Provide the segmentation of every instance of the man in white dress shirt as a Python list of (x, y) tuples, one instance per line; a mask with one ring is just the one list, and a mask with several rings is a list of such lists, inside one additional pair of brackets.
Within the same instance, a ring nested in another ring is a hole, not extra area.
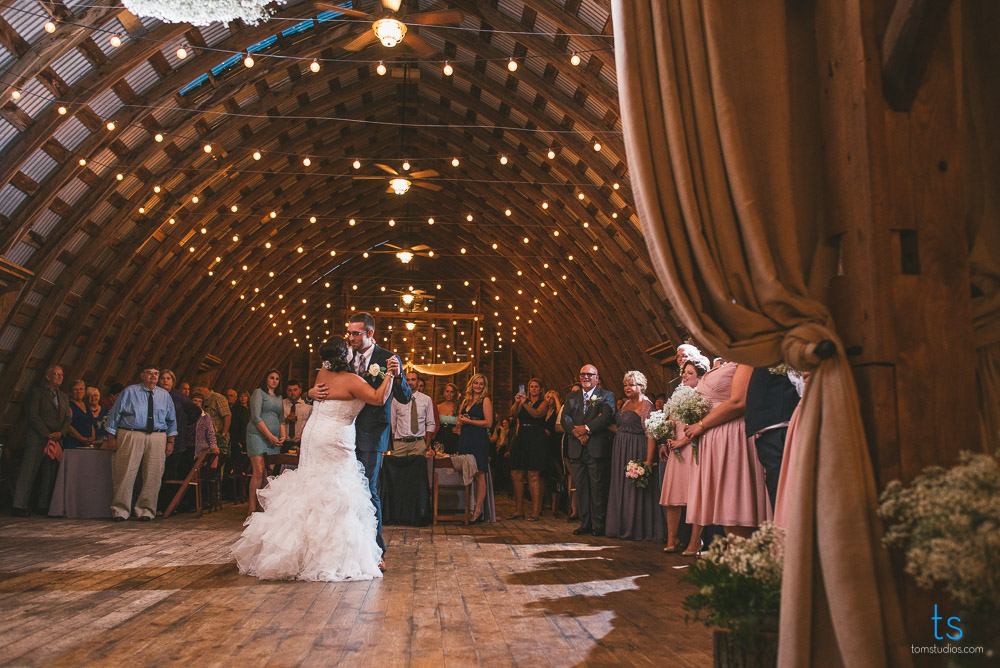
[(286, 451), (293, 448), (298, 450), (306, 423), (311, 413), (312, 407), (302, 399), (302, 386), (300, 382), (295, 380), (289, 380), (286, 386), (287, 397), (282, 400), (283, 410), (283, 416), (286, 423), (287, 435), (286, 439), (281, 450)]
[(408, 371), (406, 375), (406, 381), (411, 390), (412, 395), (409, 404), (401, 404), (394, 397), (391, 407), (392, 450), (394, 455), (400, 456), (418, 454), (423, 454), (432, 447), (432, 440), (437, 426), (434, 415), (434, 403), (430, 397), (417, 390), (420, 378), (415, 371)]

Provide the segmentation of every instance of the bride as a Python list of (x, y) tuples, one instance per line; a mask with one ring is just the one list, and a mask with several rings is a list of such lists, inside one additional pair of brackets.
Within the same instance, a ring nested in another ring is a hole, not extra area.
[(318, 349), (323, 363), (315, 381), (330, 387), (327, 400), (316, 402), (302, 435), (299, 467), (271, 479), (267, 487), (257, 492), (263, 512), (252, 514), (241, 537), (231, 548), (241, 573), (264, 579), (294, 579), (318, 581), (367, 580), (380, 576), (381, 550), (376, 542), (376, 517), (367, 481), (355, 454), (355, 418), (365, 403), (381, 406), (390, 394), (397, 365), (391, 365), (380, 387), (374, 389), (349, 369), (347, 344), (343, 339), (333, 338)]

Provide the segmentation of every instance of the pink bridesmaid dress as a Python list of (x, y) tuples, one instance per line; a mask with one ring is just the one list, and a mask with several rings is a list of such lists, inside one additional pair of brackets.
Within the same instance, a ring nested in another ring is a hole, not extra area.
[[(694, 460), (692, 446), (688, 445), (678, 451), (671, 450), (667, 461), (659, 503), (662, 506), (686, 506), (688, 502), (689, 489), (693, 477), (698, 476), (698, 466)], [(677, 421), (676, 434), (682, 434), (685, 426), (683, 422)]]
[[(700, 437), (698, 474), (692, 478), (687, 508), (687, 518), (692, 524), (755, 527), (772, 517), (766, 490), (764, 471), (757, 458), (756, 449), (746, 436), (744, 419), (742, 415), (723, 424), (711, 428)], [(711, 401), (714, 408), (730, 397), (733, 379), (738, 364), (727, 363), (705, 375), (695, 390)]]

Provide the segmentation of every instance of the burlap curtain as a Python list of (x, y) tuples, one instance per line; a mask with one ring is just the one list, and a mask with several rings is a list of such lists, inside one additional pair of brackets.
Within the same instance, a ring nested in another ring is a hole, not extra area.
[[(779, 664), (783, 666), (857, 666), (908, 665), (910, 661), (888, 557), (880, 543), (881, 527), (875, 513), (877, 496), (853, 378), (827, 309), (806, 288), (820, 260), (814, 252), (822, 219), (817, 184), (818, 144), (808, 113), (816, 98), (811, 16), (796, 3), (779, 0), (732, 2), (725, 0), (614, 0), (612, 5), (619, 90), (631, 183), (649, 254), (658, 277), (685, 326), (715, 352), (740, 362), (762, 367), (785, 359), (800, 368), (815, 369), (805, 394), (796, 441), (788, 446), (796, 450), (782, 602)], [(822, 339), (836, 343), (837, 355), (821, 362), (812, 352)]]

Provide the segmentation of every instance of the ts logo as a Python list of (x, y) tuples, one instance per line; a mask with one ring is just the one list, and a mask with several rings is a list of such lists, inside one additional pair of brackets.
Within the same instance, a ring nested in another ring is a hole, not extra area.
[(952, 640), (960, 640), (963, 636), (963, 629), (956, 624), (962, 620), (957, 617), (949, 617), (946, 621), (949, 628), (957, 632), (957, 634), (947, 633), (943, 636), (938, 633), (938, 621), (945, 619), (938, 615), (938, 605), (934, 604), (934, 615), (931, 617), (934, 622), (934, 631), (935, 639), (941, 640), (945, 637)]

